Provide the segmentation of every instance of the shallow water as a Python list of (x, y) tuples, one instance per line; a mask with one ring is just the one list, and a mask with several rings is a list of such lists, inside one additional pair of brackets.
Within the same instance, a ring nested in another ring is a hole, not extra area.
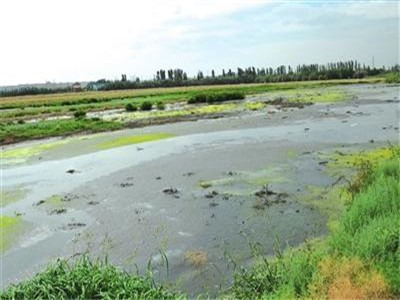
[[(282, 247), (300, 244), (305, 238), (326, 234), (326, 216), (301, 201), (300, 195), (307, 192), (306, 185), (329, 186), (335, 179), (325, 173), (319, 162), (318, 151), (329, 151), (334, 148), (361, 149), (383, 145), (388, 141), (398, 143), (399, 102), (386, 102), (398, 96), (398, 87), (381, 87), (375, 90), (369, 86), (346, 87), (359, 98), (343, 103), (314, 105), (301, 110), (293, 109), (271, 114), (259, 113), (231, 118), (166, 125), (74, 138), (69, 142), (48, 150), (19, 164), (2, 164), (2, 186), (8, 189), (25, 187), (30, 192), (21, 200), (9, 204), (3, 208), (3, 215), (13, 215), (16, 211), (23, 214), (23, 219), (32, 225), (2, 257), (2, 286), (22, 278), (38, 270), (53, 257), (73, 254), (88, 249), (94, 254), (108, 253), (112, 261), (128, 269), (134, 269), (133, 261), (141, 269), (145, 268), (151, 256), (158, 280), (178, 282), (178, 287), (195, 294), (207, 289), (212, 296), (220, 287), (229, 285), (235, 264), (247, 264), (251, 261), (253, 245), (258, 245), (262, 253), (273, 254), (277, 236)], [(161, 132), (177, 134), (172, 138), (100, 151), (97, 144), (114, 137), (143, 132)], [(274, 191), (287, 193), (286, 202), (272, 205), (263, 209), (254, 209), (257, 200), (253, 193), (262, 187), (262, 183), (267, 183)], [(65, 214), (48, 214), (54, 207), (47, 203), (37, 206), (38, 202), (51, 196), (73, 194), (72, 200), (56, 204), (67, 209)], [(190, 251), (205, 252), (207, 259), (202, 266), (194, 266), (188, 257)], [(165, 266), (160, 265), (162, 261), (159, 250), (167, 255), (169, 263), (168, 277)], [(201, 181), (224, 182), (205, 189), (199, 185)], [(166, 195), (163, 190), (170, 187), (178, 189), (177, 195)], [(206, 196), (214, 190), (219, 194), (211, 198)], [(77, 171), (71, 175), (65, 171), (72, 169)]]

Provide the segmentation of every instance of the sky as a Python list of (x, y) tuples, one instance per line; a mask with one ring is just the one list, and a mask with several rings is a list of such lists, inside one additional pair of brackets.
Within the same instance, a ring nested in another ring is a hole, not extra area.
[(102, 78), (117, 79), (124, 73), (129, 78), (151, 79), (158, 69), (181, 68), (191, 76), (201, 70), (207, 75), (215, 68), (217, 75), (223, 69), (252, 66), (259, 67), (276, 67), (280, 65), (294, 65), (306, 63), (323, 63), (354, 59), (371, 65), (373, 56), (376, 66), (399, 64), (399, 1), (279, 1), (257, 0), (72, 0), (0, 0), (0, 85), (10, 85), (28, 83), (89, 81)]

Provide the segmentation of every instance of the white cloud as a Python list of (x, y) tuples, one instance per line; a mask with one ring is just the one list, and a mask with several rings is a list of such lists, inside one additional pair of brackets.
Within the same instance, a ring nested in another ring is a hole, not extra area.
[[(180, 67), (193, 73), (200, 69), (215, 68), (229, 64), (233, 67), (252, 61), (267, 61), (275, 59), (282, 64), (281, 57), (288, 56), (298, 57), (291, 52), (301, 39), (314, 38), (319, 41), (322, 34), (331, 36), (332, 42), (343, 45), (347, 41), (349, 49), (356, 49), (356, 43), (365, 45), (365, 40), (374, 40), (374, 26), (364, 28), (362, 35), (354, 28), (347, 28), (343, 31), (323, 31), (328, 17), (340, 24), (343, 18), (354, 19), (353, 25), (362, 20), (381, 21), (398, 16), (398, 4), (387, 2), (342, 2), (338, 5), (323, 4), (317, 9), (300, 2), (273, 2), (272, 6), (264, 5), (272, 1), (254, 0), (157, 0), (150, 1), (112, 0), (0, 0), (0, 9), (2, 13), (0, 19), (0, 85), (28, 82), (91, 80), (103, 77), (114, 78), (124, 73), (150, 77), (157, 68)], [(392, 53), (393, 43), (385, 44), (385, 40), (376, 38), (384, 44), (379, 45), (380, 53)], [(247, 49), (248, 45), (253, 49), (253, 57), (243, 57), (241, 52), (250, 53)], [(267, 48), (276, 49), (283, 41), (287, 48), (268, 52)], [(303, 55), (316, 56), (311, 49)], [(235, 15), (249, 13), (240, 19)], [(351, 42), (347, 37), (351, 34), (355, 38)], [(397, 29), (389, 28), (391, 33)]]

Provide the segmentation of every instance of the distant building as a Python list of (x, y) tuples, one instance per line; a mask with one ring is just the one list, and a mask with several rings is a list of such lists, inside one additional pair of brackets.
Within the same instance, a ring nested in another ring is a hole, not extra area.
[(74, 82), (76, 83), (72, 84), (71, 88), (73, 92), (79, 92), (83, 90), (83, 89), (80, 83), (78, 82)]

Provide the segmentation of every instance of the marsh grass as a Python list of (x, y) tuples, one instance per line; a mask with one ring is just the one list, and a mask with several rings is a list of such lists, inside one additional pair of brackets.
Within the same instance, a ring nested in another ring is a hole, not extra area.
[(390, 156), (384, 149), (384, 157), (375, 154), (383, 152), (376, 150), (370, 157), (370, 163), (360, 166), (360, 173), (352, 180), (357, 182), (357, 190), (350, 184), (349, 188), (353, 196), (352, 200), (348, 203), (348, 207), (339, 220), (338, 226), (333, 229), (328, 237), (321, 241), (307, 242), (299, 248), (289, 250), (272, 258), (261, 257), (253, 267), (241, 273), (237, 273), (229, 297), (244, 299), (264, 298), (273, 299), (299, 298), (334, 299), (399, 298), (400, 294), (400, 185), (400, 158), (397, 147), (390, 147)]
[(0, 299), (182, 299), (186, 296), (168, 290), (164, 287), (155, 285), (150, 274), (142, 276), (135, 273), (128, 273), (117, 268), (109, 263), (106, 259), (102, 260), (98, 259), (90, 259), (86, 254), (73, 261), (69, 261), (65, 259), (59, 259), (52, 263), (47, 268), (30, 279), (21, 283), (15, 285), (11, 285), (0, 293)]
[(90, 132), (90, 133), (121, 128), (122, 124), (116, 122), (104, 121), (99, 119), (79, 118), (74, 119), (54, 120), (49, 120), (37, 122), (20, 124), (0, 124), (0, 143), (5, 144), (16, 142), (29, 139), (33, 139), (63, 135), (84, 132)]

